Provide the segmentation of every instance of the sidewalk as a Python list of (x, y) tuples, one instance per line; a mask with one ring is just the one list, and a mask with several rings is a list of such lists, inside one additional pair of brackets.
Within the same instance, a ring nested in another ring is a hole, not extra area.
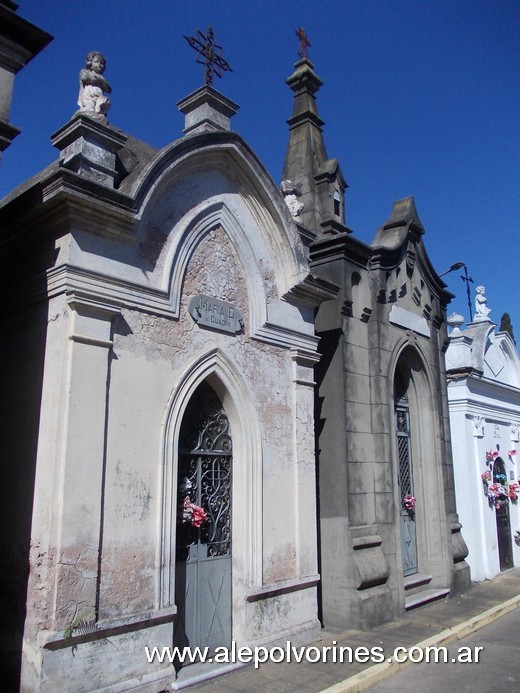
[[(381, 625), (369, 631), (349, 630), (335, 633), (328, 630), (319, 641), (309, 644), (321, 648), (334, 643), (338, 646), (361, 647), (383, 647), (387, 659), (396, 647), (444, 645), (467, 635), (520, 606), (520, 569), (513, 569), (499, 575), (494, 580), (474, 584), (471, 590), (465, 594), (443, 600), (411, 612), (396, 621)], [(248, 693), (253, 690), (261, 690), (267, 693), (282, 693), (296, 690), (300, 693), (316, 693), (328, 689), (326, 693), (339, 693), (360, 691), (390, 676), (405, 665), (385, 662), (381, 664), (363, 663), (303, 662), (264, 663), (257, 669), (250, 665), (186, 689), (187, 693), (226, 691), (233, 693)]]

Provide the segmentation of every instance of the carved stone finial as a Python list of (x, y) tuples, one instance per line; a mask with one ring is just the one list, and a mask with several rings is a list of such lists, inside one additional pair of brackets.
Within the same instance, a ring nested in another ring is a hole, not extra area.
[(106, 66), (106, 62), (104, 56), (97, 51), (92, 51), (87, 54), (86, 61), (86, 66), (79, 72), (79, 80), (80, 86), (78, 100), (79, 112), (104, 121), (109, 109), (111, 105), (111, 100), (104, 93), (110, 94), (112, 90), (109, 83), (103, 76)]
[(460, 328), (464, 321), (464, 317), (458, 313), (454, 312), (447, 319), (447, 323), (452, 329), (452, 334), (453, 336), (457, 335), (461, 332)]
[(484, 294), (485, 294), (485, 286), (476, 286), (475, 309), (475, 321), (490, 321), (490, 318), (488, 316), (491, 311), (487, 306), (487, 299)]
[(298, 200), (298, 197), (301, 196), (301, 192), (294, 184), (291, 180), (283, 180), (281, 184), (281, 190), (284, 196), (285, 201), (294, 219), (299, 219), (300, 215), (304, 208), (304, 203)]

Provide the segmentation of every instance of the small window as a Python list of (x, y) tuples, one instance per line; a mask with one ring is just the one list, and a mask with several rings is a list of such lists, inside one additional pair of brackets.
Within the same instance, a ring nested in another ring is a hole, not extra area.
[(341, 201), (340, 196), (338, 191), (336, 190), (333, 197), (334, 203), (334, 213), (337, 217), (341, 215)]

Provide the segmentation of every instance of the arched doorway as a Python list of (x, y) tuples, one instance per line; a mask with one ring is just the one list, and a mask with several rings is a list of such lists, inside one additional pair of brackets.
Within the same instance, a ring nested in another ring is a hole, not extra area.
[(414, 504), (412, 462), (412, 454), (409, 404), (407, 391), (409, 378), (406, 377), (397, 369), (394, 380), (394, 395), (395, 429), (397, 441), (398, 475), (400, 510), (400, 526), (403, 564), (403, 573), (405, 577), (418, 572), (416, 526)]
[[(513, 567), (511, 530), (510, 523), (509, 500), (505, 495), (503, 500), (499, 500), (495, 505), (498, 546), (500, 569), (502, 571)], [(502, 486), (507, 485), (507, 476), (505, 466), (502, 458), (497, 457), (493, 465), (493, 482)]]
[(180, 429), (178, 462), (175, 597), (178, 610), (174, 640), (176, 644), (213, 648), (231, 645), (231, 495), (232, 445), (228, 419), (219, 398), (207, 382), (203, 382), (196, 390), (187, 406)]

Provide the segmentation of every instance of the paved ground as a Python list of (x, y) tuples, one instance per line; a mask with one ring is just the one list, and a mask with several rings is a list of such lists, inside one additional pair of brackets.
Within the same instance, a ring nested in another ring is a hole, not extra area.
[[(448, 653), (448, 663), (433, 663), (418, 663), (411, 665), (369, 689), (374, 693), (386, 693), (419, 690), (423, 693), (436, 693), (440, 690), (461, 693), (512, 691), (520, 691), (520, 670), (518, 664), (518, 656), (520, 641), (520, 608), (501, 617), (489, 625), (447, 647)], [(478, 662), (469, 663), (454, 663), (451, 659), (456, 659), (462, 654), (463, 658), (469, 653), (459, 648), (470, 648), (474, 658), (476, 647), (483, 647), (478, 653)]]
[[(374, 690), (388, 691), (389, 677), (399, 671), (399, 665), (387, 662), (396, 647), (411, 647), (420, 643), (424, 645), (446, 645), (475, 632), (475, 644), (479, 646), (478, 630), (506, 614), (517, 611), (517, 624), (520, 602), (520, 569), (513, 569), (500, 575), (492, 581), (475, 584), (467, 593), (453, 598), (449, 598), (409, 613), (399, 620), (379, 626), (369, 631), (352, 630), (335, 633), (328, 632), (321, 640), (311, 644), (320, 648), (335, 643), (339, 646), (372, 648), (377, 647), (383, 648), (385, 661), (381, 664), (353, 662), (318, 662), (264, 663), (257, 669), (250, 665), (238, 669), (230, 673), (190, 687), (186, 693), (225, 691), (233, 693), (248, 693), (252, 690), (261, 690), (267, 693), (284, 693), (292, 690), (301, 693), (316, 693), (326, 690), (330, 693), (364, 690), (380, 681), (386, 681), (383, 687)], [(460, 682), (460, 671), (465, 677), (469, 671), (476, 671), (479, 665), (437, 665), (438, 668), (448, 671), (457, 670), (456, 676)], [(503, 688), (498, 688), (499, 681), (495, 679), (495, 686), (479, 690), (520, 690), (519, 686), (512, 682)], [(401, 690), (412, 690), (416, 685), (402, 685)], [(420, 665), (414, 664), (406, 668), (414, 671)], [(436, 689), (451, 690), (437, 684)], [(424, 688), (421, 682), (421, 691), (433, 690)], [(478, 690), (473, 683), (471, 690)], [(463, 690), (458, 684), (457, 690)], [(488, 637), (496, 638), (496, 634)]]

